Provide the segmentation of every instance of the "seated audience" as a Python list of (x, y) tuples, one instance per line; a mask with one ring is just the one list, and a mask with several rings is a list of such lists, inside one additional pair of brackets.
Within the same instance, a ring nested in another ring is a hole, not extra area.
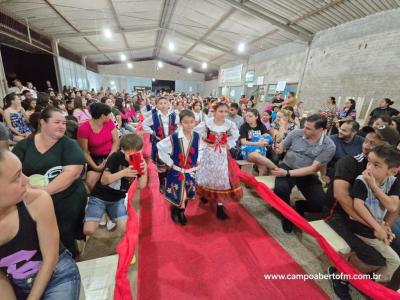
[(40, 113), (40, 124), (39, 131), (28, 138), (21, 141), (14, 146), (13, 151), (22, 162), (23, 173), (28, 176), (39, 174), (47, 178), (49, 182), (48, 185), (37, 187), (43, 189), (52, 196), (61, 240), (66, 248), (76, 257), (79, 253), (74, 239), (82, 239), (82, 223), (84, 215), (84, 210), (87, 200), (87, 195), (81, 178), (84, 162), (83, 154), (76, 141), (72, 140), (65, 136), (66, 126), (66, 121), (61, 111), (52, 107), (48, 107)]
[(87, 102), (86, 98), (82, 97), (76, 97), (74, 100), (74, 109), (72, 115), (78, 120), (78, 124), (80, 125), (90, 119), (91, 119), (91, 117), (90, 113), (86, 107)]
[[(351, 193), (351, 189), (357, 177), (363, 173), (367, 166), (368, 162), (367, 156), (375, 146), (387, 143), (397, 147), (400, 140), (399, 134), (395, 129), (388, 127), (373, 130), (366, 134), (362, 148), (362, 152), (355, 156), (347, 156), (336, 162), (335, 169), (334, 179), (328, 187), (327, 195), (328, 205), (332, 206), (331, 212), (327, 222), (346, 242), (353, 251), (346, 256), (347, 260), (362, 273), (369, 273), (378, 270), (380, 267), (385, 266), (385, 260), (380, 253), (370, 246), (365, 243), (354, 234), (350, 225), (350, 217), (354, 219), (358, 219), (359, 215), (354, 209)], [(348, 283), (337, 279), (332, 280), (334, 290), (337, 295), (341, 297), (349, 297), (349, 290)], [(398, 214), (390, 213), (386, 220), (387, 224), (381, 224), (388, 232)], [(400, 240), (396, 238), (391, 244), (396, 253), (400, 254)], [(329, 273), (334, 274), (337, 270), (331, 266)]]
[(230, 108), (229, 115), (228, 119), (232, 121), (236, 124), (237, 128), (239, 128), (244, 124), (244, 120), (243, 117), (238, 114), (239, 112), (239, 105), (236, 103), (231, 103)]
[(29, 188), (28, 179), (22, 172), (22, 165), (16, 156), (7, 150), (0, 150), (0, 188), (2, 192), (0, 196), (0, 225), (2, 229), (0, 233), (0, 299), (52, 299), (79, 300), (80, 278), (79, 271), (69, 252), (60, 243), (60, 238), (51, 197), (43, 191)]
[(257, 165), (260, 175), (264, 175), (266, 169), (272, 169), (277, 167), (266, 157), (267, 151), (267, 146), (272, 146), (272, 137), (268, 133), (268, 131), (262, 123), (260, 119), (259, 112), (255, 109), (251, 109), (246, 112), (245, 120), (247, 121), (240, 128), (239, 132), (240, 134), (240, 141), (243, 159), (253, 162)]
[(115, 222), (122, 232), (125, 232), (127, 219), (128, 217), (125, 205), (125, 196), (133, 179), (139, 177), (139, 188), (144, 188), (147, 183), (147, 166), (143, 159), (141, 166), (144, 175), (138, 175), (138, 170), (134, 170), (129, 163), (129, 156), (134, 152), (141, 152), (143, 145), (143, 138), (135, 133), (130, 133), (123, 136), (120, 142), (121, 150), (113, 153), (107, 160), (103, 173), (100, 179), (96, 184), (91, 192), (86, 210), (85, 217), (84, 231), (85, 235), (91, 235), (95, 232), (105, 211), (112, 221)]
[(399, 209), (400, 184), (399, 179), (394, 176), (397, 174), (397, 169), (400, 164), (400, 152), (394, 146), (386, 145), (379, 145), (372, 149), (368, 156), (368, 163), (364, 172), (357, 177), (352, 188), (353, 205), (354, 211), (358, 214), (359, 218), (355, 219), (351, 218), (351, 226), (353, 233), (365, 243), (379, 252), (384, 258), (386, 262), (385, 266), (378, 269), (376, 273), (381, 276), (376, 279), (380, 282), (389, 282), (397, 269), (400, 265), (400, 259), (398, 255), (389, 245), (394, 237), (390, 232), (390, 234), (380, 225), (387, 220), (388, 212), (397, 213)]
[(332, 159), (328, 164), (326, 173), (327, 179), (322, 173), (322, 178), (325, 183), (329, 183), (334, 175), (334, 167), (336, 162), (340, 159), (348, 155), (354, 156), (362, 152), (362, 146), (364, 138), (358, 135), (357, 134), (359, 130), (359, 125), (356, 121), (352, 120), (346, 120), (340, 123), (339, 132), (336, 134), (330, 136), (336, 147), (335, 155)]
[(8, 149), (9, 147), (8, 139), (9, 137), (9, 132), (6, 126), (2, 123), (0, 123), (0, 149)]
[(264, 110), (264, 111), (261, 116), (261, 121), (268, 131), (270, 131), (272, 122), (272, 111), (270, 110)]
[[(317, 174), (321, 167), (327, 164), (333, 158), (335, 151), (335, 146), (332, 140), (325, 133), (327, 119), (316, 114), (308, 117), (306, 120), (304, 129), (297, 129), (288, 134), (284, 141), (276, 144), (275, 151), (279, 153), (286, 152), (284, 159), (280, 162), (279, 167), (270, 172), (276, 176), (274, 193), (287, 203), (290, 204), (290, 194), (295, 184), (304, 196), (306, 200), (296, 201), (296, 209), (300, 215), (304, 215), (304, 212), (322, 212), (325, 196), (322, 186)], [(287, 233), (291, 232), (293, 228), (293, 224), (284, 217), (282, 223), (283, 230)]]
[(297, 128), (297, 127), (293, 118), (293, 114), (290, 110), (282, 109), (278, 111), (277, 111), (275, 120), (271, 125), (271, 134), (273, 137), (277, 142), (281, 142), (289, 133)]
[(4, 119), (6, 124), (10, 131), (10, 139), (17, 142), (27, 137), (32, 133), (28, 125), (26, 116), (25, 111), (21, 105), (21, 101), (19, 96), (13, 93), (7, 95), (4, 99)]
[(105, 166), (107, 158), (119, 148), (119, 142), (118, 133), (113, 122), (110, 118), (111, 108), (103, 103), (93, 103), (90, 107), (92, 118), (81, 125), (78, 129), (78, 142), (82, 149), (87, 166), (86, 185), (91, 191), (98, 180), (99, 180)]
[(365, 118), (364, 126), (371, 126), (375, 120), (382, 116), (385, 116), (390, 118), (394, 116), (399, 116), (399, 113), (400, 114), (398, 110), (391, 107), (394, 103), (391, 99), (387, 98), (383, 98), (378, 101), (378, 107), (374, 108), (366, 119)]

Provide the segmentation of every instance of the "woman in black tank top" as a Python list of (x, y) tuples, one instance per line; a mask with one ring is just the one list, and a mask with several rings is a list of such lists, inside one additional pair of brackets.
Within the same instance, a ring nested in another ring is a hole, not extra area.
[(22, 173), (21, 164), (16, 156), (7, 150), (0, 150), (0, 228), (3, 228), (0, 232), (0, 299), (18, 299), (75, 300), (79, 299), (80, 281), (79, 271), (71, 255), (64, 247), (60, 246), (59, 235), (51, 197), (43, 191), (28, 189), (27, 178)]

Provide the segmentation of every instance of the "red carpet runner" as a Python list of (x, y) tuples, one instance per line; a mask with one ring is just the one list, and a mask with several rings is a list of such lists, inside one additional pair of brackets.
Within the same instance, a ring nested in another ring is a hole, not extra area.
[(227, 208), (230, 219), (224, 222), (216, 219), (215, 210), (210, 208), (208, 204), (199, 206), (198, 202), (190, 202), (187, 212), (189, 223), (185, 228), (175, 224), (170, 220), (169, 205), (161, 197), (158, 191), (158, 177), (151, 171), (152, 175), (149, 184), (153, 192), (152, 199), (141, 199), (140, 221), (141, 225), (139, 247), (138, 300), (172, 299), (176, 300), (185, 299), (266, 299), (272, 297), (276, 299), (328, 299), (327, 295), (312, 281), (292, 280), (264, 280), (264, 274), (282, 274), (305, 273), (302, 269), (285, 251), (256, 221), (240, 204), (231, 204)]
[[(161, 197), (158, 191), (158, 179), (154, 165), (149, 163), (150, 178), (149, 187), (141, 191), (141, 221), (139, 251), (138, 299), (234, 299), (265, 299), (269, 298), (286, 299), (298, 298), (323, 299), (328, 298), (313, 281), (281, 280), (264, 280), (264, 274), (294, 274), (305, 273), (301, 268), (271, 236), (238, 204), (231, 204), (226, 208), (231, 218), (226, 222), (220, 222), (215, 217), (214, 209), (194, 202), (190, 203), (187, 213), (190, 224), (184, 228), (174, 224), (170, 220), (168, 205)], [(235, 172), (241, 181), (254, 188), (261, 198), (292, 221), (302, 230), (315, 238), (328, 257), (339, 270), (348, 274), (359, 274), (347, 264), (319, 233), (314, 230), (310, 225), (263, 184), (256, 181), (253, 176), (243, 172), (236, 166)], [(115, 300), (128, 300), (132, 299), (126, 274), (136, 246), (137, 232), (137, 219), (133, 208), (129, 206), (128, 230), (118, 247), (119, 261), (116, 277)], [(399, 294), (369, 280), (349, 280), (353, 285), (365, 294), (374, 299), (400, 299)], [(143, 152), (149, 153), (149, 142), (146, 136), (146, 148)]]

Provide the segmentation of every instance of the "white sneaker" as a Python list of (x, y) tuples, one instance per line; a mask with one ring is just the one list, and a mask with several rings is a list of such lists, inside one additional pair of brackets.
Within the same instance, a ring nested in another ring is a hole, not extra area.
[(112, 231), (115, 230), (117, 225), (110, 220), (108, 221), (107, 222), (106, 227), (108, 231)]

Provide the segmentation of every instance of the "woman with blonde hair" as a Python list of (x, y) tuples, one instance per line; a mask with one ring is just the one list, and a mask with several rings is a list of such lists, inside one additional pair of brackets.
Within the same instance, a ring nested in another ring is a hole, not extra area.
[(287, 109), (281, 109), (281, 110), (277, 112), (276, 118), (274, 122), (272, 123), (271, 128), (271, 134), (273, 137), (274, 141), (280, 142), (281, 141), (286, 137), (288, 133), (297, 128), (295, 121), (293, 117), (294, 115), (292, 111)]

